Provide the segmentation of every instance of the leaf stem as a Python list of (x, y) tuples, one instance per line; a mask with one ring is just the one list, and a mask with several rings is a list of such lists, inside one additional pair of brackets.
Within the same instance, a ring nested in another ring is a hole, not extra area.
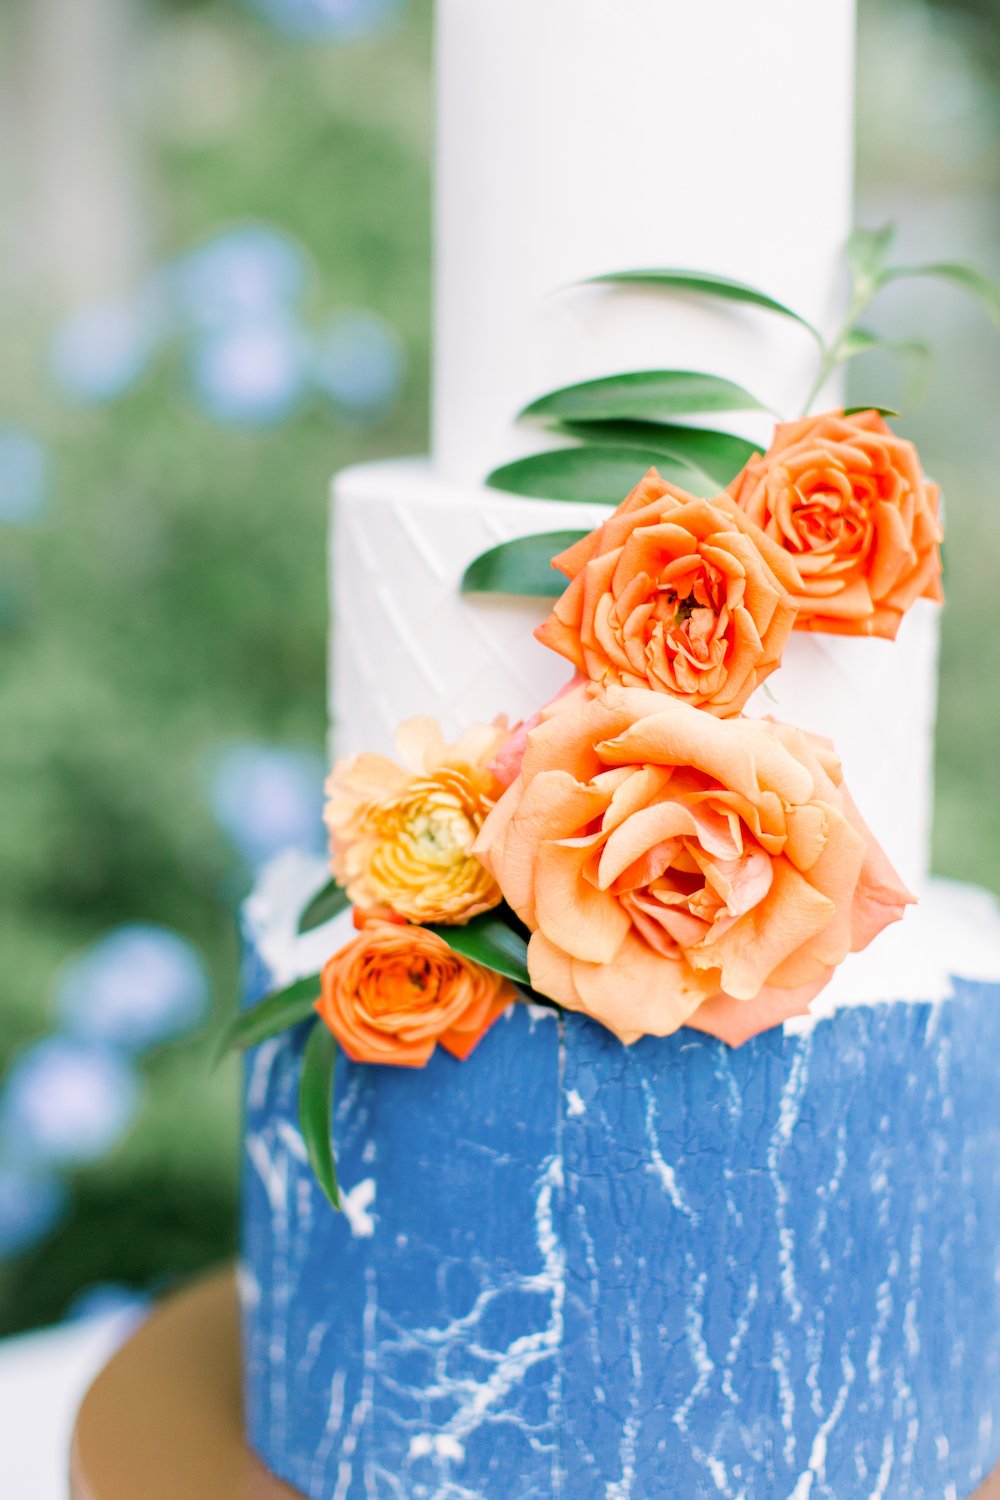
[(845, 347), (860, 318), (870, 304), (877, 289), (877, 284), (855, 286), (844, 324), (830, 344), (824, 346), (816, 377), (804, 404), (802, 416), (808, 415), (813, 404), (825, 384), (842, 360)]

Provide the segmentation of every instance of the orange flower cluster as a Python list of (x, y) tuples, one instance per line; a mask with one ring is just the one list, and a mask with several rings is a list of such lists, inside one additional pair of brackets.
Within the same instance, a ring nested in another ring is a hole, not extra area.
[(354, 904), (359, 936), (328, 960), (322, 975), (322, 996), (316, 1007), (347, 1055), (356, 1061), (423, 1067), (438, 1044), (463, 1060), (516, 993), (509, 981), (456, 953), (442, 938), (419, 923), (459, 925), (499, 904), (499, 887), (471, 850), (501, 788), (489, 766), (509, 736), (505, 721), (471, 727), (453, 745), (446, 742), (436, 722), (419, 717), (401, 726), (395, 739), (400, 764), (373, 753), (346, 757), (335, 765), (327, 784), (326, 822), (330, 833), (332, 871)]
[(506, 789), (475, 846), (508, 902), (533, 932), (527, 958), (533, 986), (559, 1003), (595, 1016), (627, 1042), (689, 1023), (734, 1044), (805, 1009), (847, 954), (863, 947), (912, 900), (853, 806), (833, 747), (790, 726), (740, 717), (750, 695), (778, 667), (792, 628), (893, 637), (906, 610), (919, 597), (940, 599), (938, 491), (924, 480), (916, 452), (871, 412), (830, 414), (778, 428), (769, 452), (751, 460), (726, 494), (709, 501), (686, 495), (651, 471), (606, 523), (553, 561), (571, 582), (537, 636), (572, 663), (582, 684), (517, 732), (496, 765)]
[(733, 1044), (804, 1011), (846, 955), (865, 946), (913, 901), (853, 805), (832, 746), (791, 726), (741, 716), (751, 694), (777, 668), (793, 628), (893, 637), (906, 610), (919, 597), (940, 599), (938, 491), (923, 478), (916, 452), (872, 412), (823, 416), (779, 427), (769, 452), (752, 460), (726, 493), (708, 501), (686, 495), (651, 471), (605, 523), (554, 560), (570, 583), (537, 636), (572, 664), (577, 676), (556, 701), (510, 734), (504, 721), (472, 728), (453, 746), (430, 720), (414, 720), (399, 731), (400, 764), (368, 754), (335, 766), (327, 788), (332, 867), (358, 911), (359, 936), (326, 964), (318, 1011), (356, 1061), (422, 1066), (439, 1044), (463, 1059), (517, 993), (508, 981), (457, 953), (424, 923), (464, 924), (505, 900), (531, 932), (527, 969), (539, 993), (602, 1022), (626, 1043), (692, 1024)]

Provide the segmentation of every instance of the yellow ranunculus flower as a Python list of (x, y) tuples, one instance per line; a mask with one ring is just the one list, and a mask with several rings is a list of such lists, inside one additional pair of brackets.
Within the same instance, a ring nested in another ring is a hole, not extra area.
[(452, 745), (446, 743), (435, 721), (420, 717), (403, 724), (395, 737), (400, 764), (375, 754), (350, 755), (337, 763), (327, 783), (326, 823), (331, 835), (332, 872), (356, 907), (387, 908), (413, 922), (460, 924), (498, 904), (501, 894), (495, 881), (471, 851), (479, 832), (501, 789), (488, 767), (509, 733), (505, 721), (470, 728)]

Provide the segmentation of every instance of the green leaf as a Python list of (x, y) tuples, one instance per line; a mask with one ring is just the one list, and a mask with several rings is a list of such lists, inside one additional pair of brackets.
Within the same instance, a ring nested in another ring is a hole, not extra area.
[(714, 375), (687, 371), (638, 371), (600, 378), (554, 391), (539, 398), (524, 410), (523, 417), (578, 421), (625, 419), (664, 419), (679, 415), (720, 411), (766, 410), (762, 403), (740, 386)]
[(690, 270), (666, 269), (648, 269), (613, 273), (591, 278), (584, 284), (616, 284), (627, 283), (658, 286), (674, 290), (693, 292), (756, 306), (792, 319), (806, 329), (821, 343), (821, 336), (813, 325), (789, 307), (746, 283), (728, 278)]
[(864, 329), (854, 328), (849, 331), (836, 347), (836, 364), (844, 363), (860, 355), (885, 346), (885, 341)]
[(566, 501), (619, 504), (653, 465), (657, 466), (664, 478), (694, 494), (714, 494), (713, 481), (698, 469), (665, 453), (637, 447), (594, 444), (546, 451), (503, 466), (489, 475), (487, 483), (494, 488), (515, 494)]
[(434, 925), (429, 928), (459, 954), (521, 985), (531, 987), (527, 964), (527, 941), (496, 912), (491, 911), (474, 918), (464, 926)]
[(844, 408), (843, 413), (845, 417), (859, 414), (871, 411), (875, 412), (884, 418), (898, 418), (901, 414), (893, 409), (880, 407), (869, 404), (858, 405)]
[(911, 359), (922, 366), (930, 359), (930, 350), (925, 343), (913, 340), (898, 341), (885, 339), (865, 329), (855, 328), (848, 332), (838, 346), (836, 363), (843, 363), (864, 354), (878, 350)]
[(314, 1013), (314, 1007), (321, 990), (321, 976), (316, 974), (299, 980), (288, 987), (272, 994), (251, 1008), (240, 1012), (227, 1027), (217, 1048), (217, 1061), (231, 1049), (245, 1050), (300, 1023)]
[(299, 919), (298, 932), (304, 934), (324, 924), (348, 908), (351, 903), (344, 889), (332, 878), (321, 890), (316, 893), (304, 909)]
[(1000, 291), (990, 279), (975, 269), (961, 264), (943, 262), (907, 267), (894, 267), (884, 271), (881, 278), (883, 285), (895, 280), (919, 277), (927, 277), (948, 281), (975, 296), (984, 303), (993, 321), (1000, 325)]
[(317, 1020), (308, 1037), (303, 1056), (298, 1099), (299, 1124), (311, 1166), (321, 1188), (334, 1209), (340, 1211), (341, 1205), (332, 1137), (334, 1078), (337, 1049), (336, 1039), (323, 1022)]
[(552, 557), (563, 551), (588, 534), (579, 530), (547, 533), (520, 538), (501, 544), (481, 554), (468, 565), (460, 585), (464, 593), (496, 593), (523, 596), (558, 597), (567, 588), (566, 579), (551, 566)]
[(846, 256), (853, 278), (855, 299), (868, 301), (881, 282), (886, 261), (895, 236), (895, 226), (890, 223), (877, 230), (858, 229), (854, 231), (847, 243)]
[(926, 344), (913, 340), (900, 341), (884, 339), (864, 329), (856, 328), (848, 333), (838, 346), (836, 364), (843, 364), (857, 357), (880, 349), (906, 363), (906, 398), (909, 404), (918, 404), (925, 392), (930, 361), (930, 350)]
[(656, 465), (660, 466), (663, 458), (670, 458), (689, 464), (712, 480), (716, 491), (726, 487), (740, 472), (752, 456), (760, 452), (759, 446), (737, 435), (720, 431), (665, 423), (629, 421), (569, 422), (556, 424), (558, 430), (587, 442), (607, 442), (639, 447), (654, 454)]

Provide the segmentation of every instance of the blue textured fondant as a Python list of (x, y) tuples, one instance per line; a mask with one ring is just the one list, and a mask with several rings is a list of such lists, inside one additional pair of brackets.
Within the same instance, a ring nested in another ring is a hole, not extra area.
[[(247, 1079), (244, 1282), (247, 1416), (250, 1441), (272, 1470), (316, 1500), (961, 1500), (967, 1500), (1000, 1451), (1000, 1112), (997, 1105), (1000, 987), (958, 983), (953, 1001), (845, 1009), (804, 1035), (765, 1034), (736, 1051), (691, 1031), (625, 1049), (597, 1025), (517, 1007), (462, 1065), (440, 1052), (423, 1072), (338, 1064), (337, 1147), (349, 1212), (334, 1215), (312, 1180), (295, 1119), (301, 1033), (264, 1044), (250, 1058)], [(266, 988), (266, 977), (251, 963), (250, 994)]]

